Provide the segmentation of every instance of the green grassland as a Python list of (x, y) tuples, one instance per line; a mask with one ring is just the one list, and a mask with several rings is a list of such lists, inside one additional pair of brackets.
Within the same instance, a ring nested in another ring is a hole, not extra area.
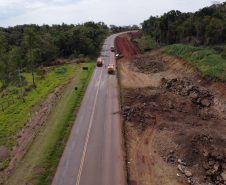
[(165, 48), (165, 53), (169, 55), (176, 56), (178, 56), (187, 60), (194, 66), (198, 68), (200, 71), (199, 75), (213, 81), (226, 81), (226, 60), (222, 58), (222, 56), (221, 55), (217, 53), (217, 51), (207, 49), (200, 47), (194, 47), (182, 44), (173, 44), (175, 45), (170, 45)]
[(141, 50), (142, 54), (148, 53), (153, 50), (158, 49), (161, 47), (162, 47), (162, 45), (156, 42), (154, 39), (147, 35), (143, 35), (140, 39), (134, 39), (134, 42), (135, 40), (138, 44)]
[[(65, 66), (63, 66), (50, 72), (45, 75), (44, 79), (41, 79), (35, 75), (36, 77), (35, 79), (37, 87), (36, 89), (32, 88), (32, 77), (30, 73), (23, 73), (23, 77), (30, 85), (26, 88), (31, 88), (26, 91), (24, 86), (23, 90), (25, 94), (24, 98), (25, 102), (20, 98), (20, 88), (13, 86), (9, 87), (1, 93), (5, 95), (0, 101), (0, 104), (3, 105), (4, 111), (2, 111), (2, 105), (0, 112), (0, 145), (14, 146), (14, 140), (16, 139), (16, 135), (21, 129), (25, 127), (32, 115), (30, 115), (31, 109), (36, 105), (41, 105), (47, 97), (48, 93), (54, 92), (54, 88), (60, 85), (64, 85), (69, 83), (71, 78), (73, 77), (75, 72), (79, 69), (79, 65), (72, 64)], [(58, 70), (62, 68), (66, 69), (65, 73), (57, 73), (57, 69)], [(6, 99), (7, 97), (10, 101), (10, 105), (7, 109), (8, 103)], [(14, 99), (14, 104), (13, 102)]]
[[(37, 179), (36, 184), (49, 184), (53, 176), (63, 151), (71, 129), (76, 116), (74, 112), (79, 106), (82, 100), (85, 90), (85, 89), (88, 84), (92, 74), (93, 70), (93, 63), (96, 62), (96, 58), (88, 63), (78, 64), (71, 64), (65, 67), (67, 68), (65, 74), (57, 74), (56, 71), (57, 69), (50, 73), (43, 84), (46, 87), (41, 90), (41, 80), (37, 85), (37, 91), (42, 92), (45, 97), (48, 93), (53, 91), (56, 86), (63, 84), (67, 84), (71, 82), (69, 86), (60, 99), (57, 104), (51, 112), (46, 122), (41, 129), (36, 132), (36, 136), (32, 143), (28, 146), (27, 150), (23, 153), (21, 161), (18, 167), (14, 173), (3, 183), (8, 184), (16, 184), (20, 181), (20, 184), (26, 184), (29, 180), (33, 179)], [(89, 70), (82, 70), (83, 65), (89, 68)], [(37, 92), (35, 91), (31, 91), (31, 95), (35, 96)], [(36, 170), (36, 167), (43, 169), (41, 172)], [(77, 92), (74, 88), (75, 86), (79, 88)], [(71, 81), (71, 77), (75, 77), (75, 80)], [(25, 102), (27, 102), (29, 95), (28, 95)], [(50, 88), (48, 87), (52, 87), (52, 89), (44, 90)], [(55, 84), (51, 86), (51, 82)], [(38, 99), (41, 101), (41, 97)]]
[[(41, 77), (37, 75), (38, 71), (34, 73), (35, 77), (36, 89), (32, 88), (32, 75), (28, 73), (23, 73), (23, 79), (27, 85), (23, 89), (25, 94), (24, 101), (20, 98), (20, 88), (17, 86), (10, 86), (5, 89), (0, 95), (5, 95), (1, 98), (0, 103), (4, 102), (5, 98), (13, 97), (13, 101), (11, 101), (9, 107), (4, 107), (4, 111), (0, 110), (0, 145), (5, 145), (11, 150), (14, 145), (18, 145), (15, 140), (22, 135), (17, 134), (22, 132), (24, 128), (29, 126), (29, 120), (39, 108), (47, 98), (47, 94), (54, 92), (56, 87), (60, 86), (61, 88), (67, 84), (71, 83), (70, 87), (70, 94), (63, 95), (65, 100), (59, 100), (64, 102), (63, 109), (60, 107), (54, 109), (58, 112), (54, 117), (52, 116), (55, 120), (47, 119), (50, 121), (44, 124), (47, 126), (42, 126), (35, 134), (42, 131), (43, 127), (53, 130), (52, 134), (49, 132), (47, 132), (45, 138), (48, 138), (46, 150), (49, 151), (39, 155), (44, 159), (49, 158), (44, 155), (54, 148), (54, 150), (63, 150), (64, 147), (58, 146), (58, 148), (55, 144), (62, 136), (66, 142), (66, 140), (71, 130), (67, 128), (68, 132), (62, 131), (65, 124), (70, 125), (68, 122), (75, 119), (76, 115), (73, 115), (74, 107), (79, 107), (79, 103), (82, 99), (85, 86), (87, 85), (92, 73), (93, 69), (93, 63), (97, 61), (95, 57), (93, 60), (88, 63), (75, 64), (74, 63), (56, 68), (48, 68), (46, 74)], [(5, 169), (9, 165), (10, 159), (9, 157), (6, 161), (0, 160), (0, 170)], [(90, 69), (87, 71), (83, 71), (82, 68), (84, 65)], [(74, 88), (75, 84), (79, 89), (76, 95)], [(31, 113), (31, 109), (36, 105), (37, 108)], [(52, 123), (57, 124), (57, 128), (53, 127)], [(39, 151), (41, 144), (39, 143), (40, 146), (36, 146)], [(70, 80), (76, 76), (76, 80)], [(59, 91), (56, 91), (55, 94), (59, 93)], [(57, 103), (58, 106), (62, 103)], [(25, 149), (27, 149), (32, 146), (29, 146)], [(33, 155), (32, 159), (34, 159), (34, 152)], [(36, 162), (40, 162), (37, 159)], [(8, 102), (5, 103), (8, 105)], [(49, 114), (52, 115), (53, 113)]]

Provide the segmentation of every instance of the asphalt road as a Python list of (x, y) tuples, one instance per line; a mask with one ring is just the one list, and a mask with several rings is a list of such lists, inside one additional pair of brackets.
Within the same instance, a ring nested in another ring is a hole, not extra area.
[(112, 74), (107, 74), (107, 65), (113, 63), (115, 68), (115, 58), (114, 53), (109, 50), (114, 44), (114, 38), (119, 34), (115, 34), (107, 38), (104, 43), (100, 56), (103, 60), (103, 66), (95, 68), (81, 104), (77, 117), (71, 131), (70, 136), (57, 169), (56, 173), (52, 182), (53, 185), (122, 185), (126, 184), (126, 179), (123, 149), (122, 128), (119, 111), (120, 111), (119, 93), (116, 73)]

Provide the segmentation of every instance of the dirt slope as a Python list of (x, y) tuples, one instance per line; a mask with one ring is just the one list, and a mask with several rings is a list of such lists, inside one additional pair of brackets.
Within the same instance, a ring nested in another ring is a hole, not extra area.
[(116, 41), (117, 53), (119, 53), (121, 58), (124, 57), (129, 57), (136, 56), (136, 55), (141, 53), (140, 49), (134, 41), (132, 41), (132, 39), (139, 38), (141, 35), (139, 33), (135, 32), (131, 32), (131, 33), (122, 34), (122, 35), (116, 38)]
[[(194, 70), (186, 60), (166, 55), (159, 50), (146, 55), (118, 61), (122, 69), (121, 78), (121, 84), (124, 88), (123, 92), (124, 96), (124, 105), (122, 115), (126, 123), (126, 127), (127, 131), (126, 136), (128, 152), (128, 166), (130, 183), (134, 185), (157, 184), (224, 184), (226, 181), (226, 133), (225, 123), (226, 117), (224, 114), (226, 109), (225, 102), (226, 84), (218, 83), (213, 84), (197, 76)], [(142, 79), (144, 85), (142, 86)]]

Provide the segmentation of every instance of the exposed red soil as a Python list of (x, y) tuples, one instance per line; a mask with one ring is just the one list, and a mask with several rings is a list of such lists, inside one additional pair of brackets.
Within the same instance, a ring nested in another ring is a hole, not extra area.
[(0, 146), (0, 159), (2, 160), (6, 160), (8, 158), (9, 154), (8, 148), (4, 146)]
[(133, 32), (132, 36), (132, 40), (137, 39), (142, 37), (142, 33), (138, 31), (139, 32)]
[[(122, 116), (126, 122), (125, 127), (127, 131), (125, 135), (127, 142), (127, 155), (129, 176), (131, 184), (135, 185), (152, 184), (167, 184), (174, 185), (188, 184), (205, 185), (226, 184), (226, 117), (225, 113), (226, 109), (226, 83), (218, 83), (212, 84), (208, 81), (196, 75), (190, 64), (185, 60), (178, 57), (174, 57), (164, 54), (160, 50), (144, 56), (137, 56), (133, 58), (120, 60), (119, 63), (123, 71), (121, 78), (123, 88), (124, 102), (124, 106), (122, 110)], [(143, 87), (138, 83), (136, 79), (130, 81), (130, 87), (128, 87), (125, 78), (131, 78), (132, 74), (141, 79), (150, 78), (149, 86), (146, 81)]]
[(45, 168), (36, 166), (35, 169), (37, 172), (41, 172), (45, 171)]
[(34, 178), (30, 180), (25, 184), (28, 185), (34, 185), (37, 181), (38, 183), (38, 178)]
[(139, 37), (140, 34), (136, 32), (132, 32), (130, 33), (126, 33), (116, 38), (116, 43), (117, 51), (121, 58), (122, 57), (129, 57), (136, 56), (136, 55), (141, 53), (140, 49), (139, 48), (133, 40), (132, 42), (132, 38), (136, 38)]

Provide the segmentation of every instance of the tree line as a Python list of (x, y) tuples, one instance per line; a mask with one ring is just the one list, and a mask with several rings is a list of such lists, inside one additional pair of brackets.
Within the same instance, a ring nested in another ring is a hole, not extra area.
[(141, 29), (137, 26), (139, 25), (137, 25), (133, 24), (135, 25), (130, 26), (132, 25), (125, 26), (127, 25), (122, 26), (110, 25), (110, 29), (113, 33), (117, 33), (127, 31), (137, 30)]
[[(142, 23), (142, 30), (144, 34), (149, 35), (156, 40), (156, 42), (170, 45), (171, 44), (178, 43), (189, 44), (195, 46), (206, 45), (204, 46), (223, 45), (226, 43), (226, 2), (222, 2), (224, 3), (213, 4), (209, 7), (205, 7), (194, 13), (186, 12), (188, 13), (183, 13), (177, 10), (173, 10), (161, 16), (155, 16), (157, 17), (152, 16), (147, 20)], [(226, 52), (225, 47), (223, 52)]]
[[(101, 43), (108, 33), (109, 29), (105, 23), (101, 22), (95, 23), (91, 21), (83, 24), (74, 25), (74, 24), (69, 25), (62, 23), (62, 25), (51, 25), (53, 26), (45, 25), (39, 26), (34, 24), (24, 25), (19, 25), (12, 27), (4, 28), (0, 27), (0, 81), (4, 77), (8, 77), (13, 74), (18, 67), (23, 68), (30, 68), (30, 67), (51, 59), (54, 55), (65, 50), (64, 55), (73, 55), (77, 56), (82, 55), (87, 56), (87, 55), (91, 56), (96, 54)], [(7, 81), (7, 78), (2, 80)]]

